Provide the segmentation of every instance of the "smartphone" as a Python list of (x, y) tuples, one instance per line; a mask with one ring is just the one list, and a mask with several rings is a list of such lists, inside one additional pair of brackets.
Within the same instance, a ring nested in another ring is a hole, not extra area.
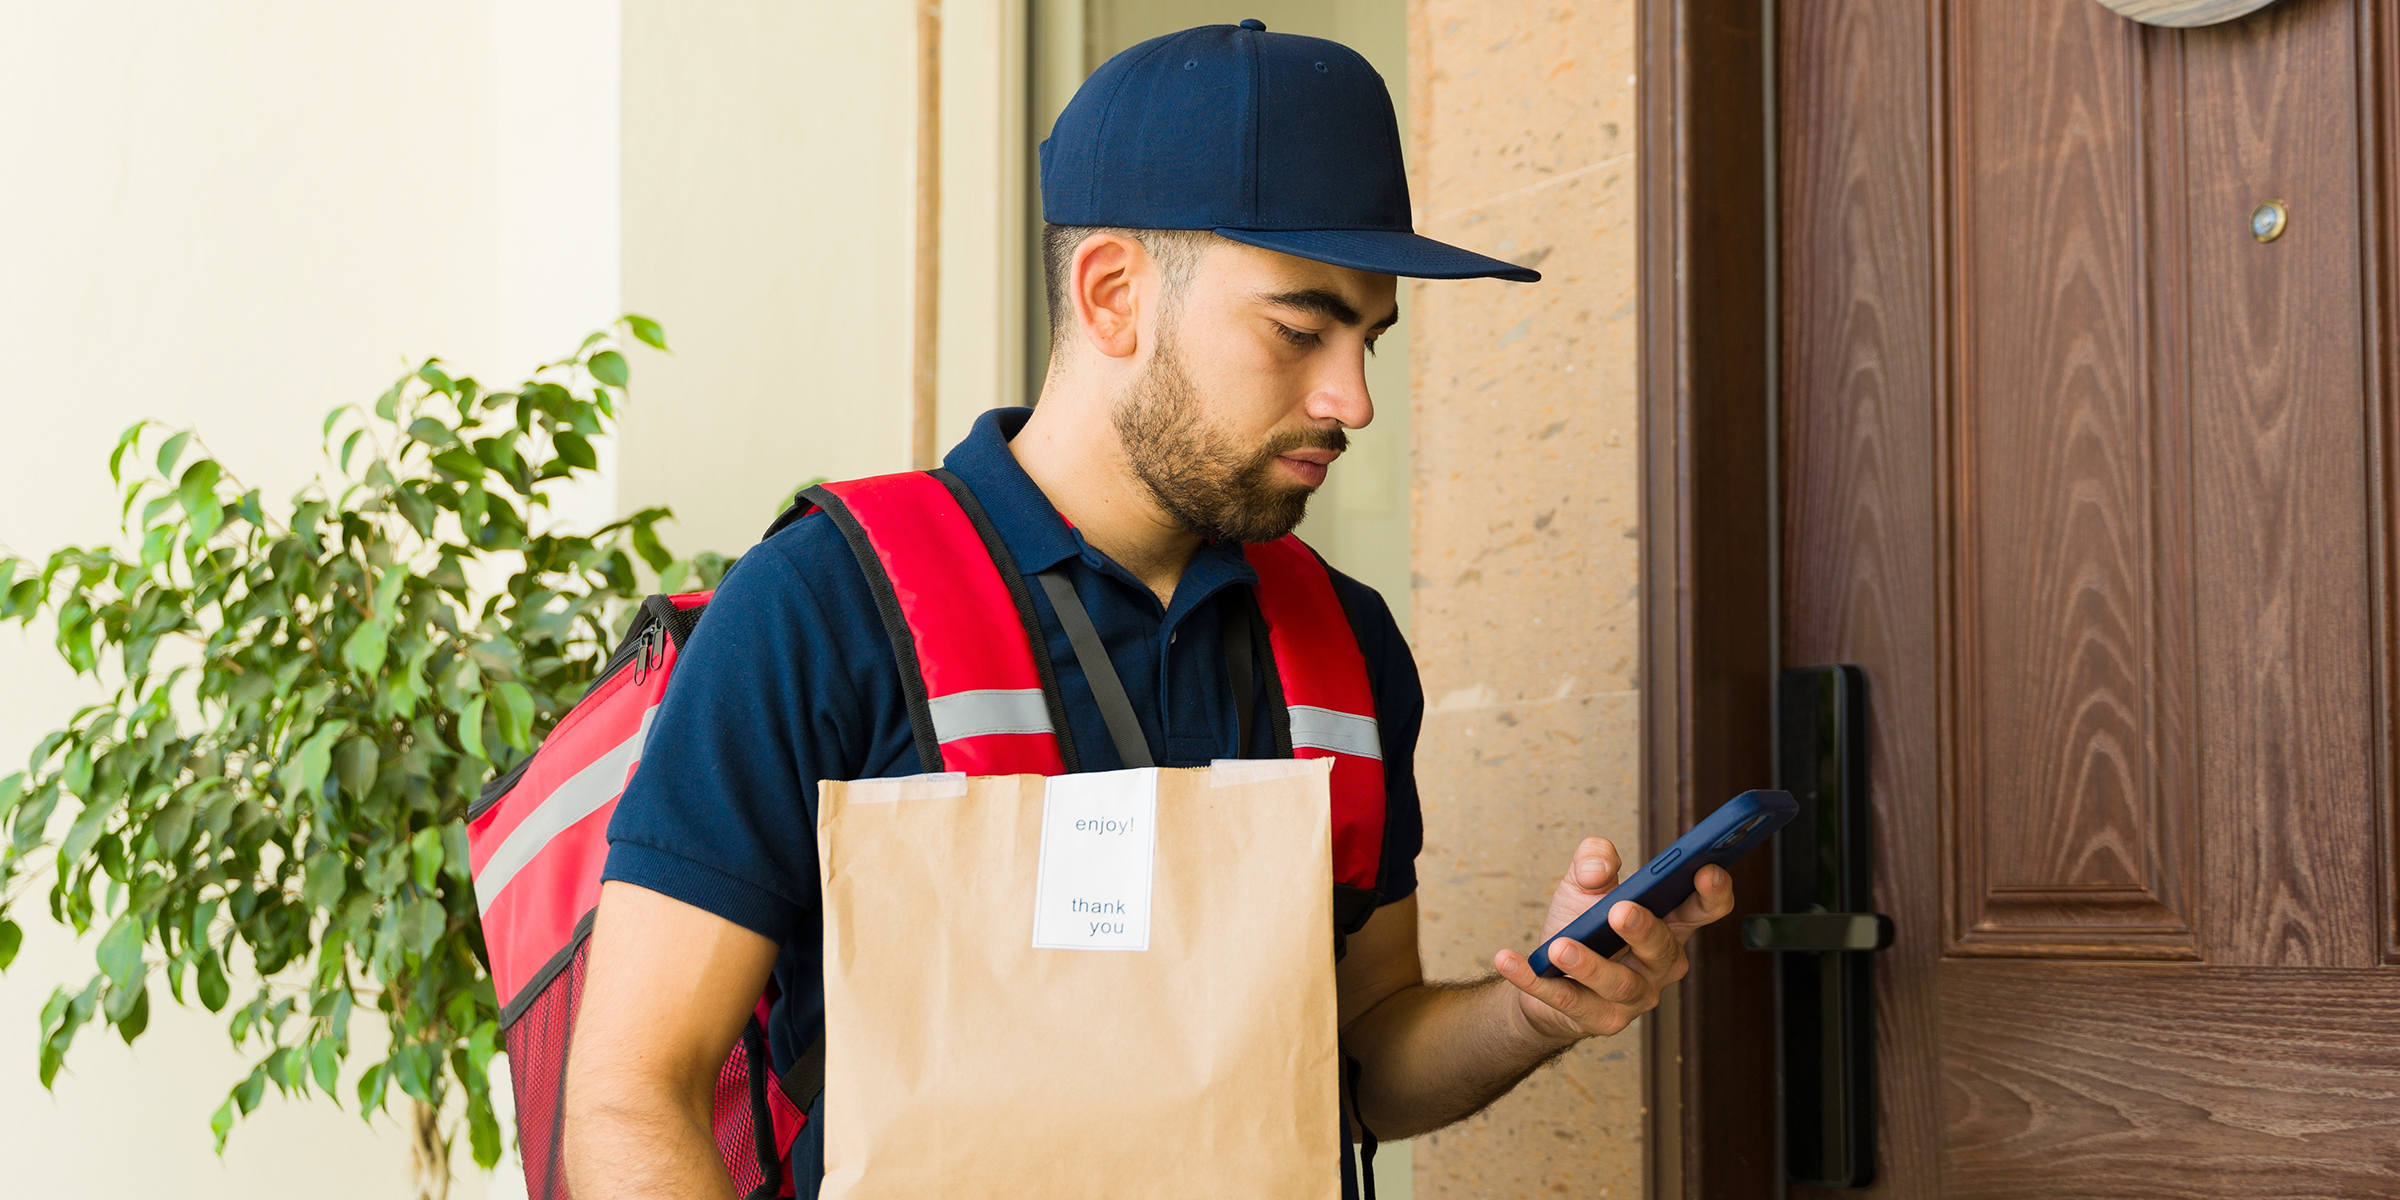
[(1634, 901), (1662, 918), (1695, 892), (1694, 878), (1699, 869), (1710, 864), (1729, 865), (1761, 845), (1799, 812), (1795, 799), (1786, 791), (1751, 789), (1726, 802), (1565, 927), (1528, 958), (1537, 976), (1555, 977), (1563, 973), (1550, 962), (1549, 948), (1560, 938), (1572, 938), (1607, 959), (1626, 947), (1623, 939), (1608, 923), (1608, 915), (1619, 902)]

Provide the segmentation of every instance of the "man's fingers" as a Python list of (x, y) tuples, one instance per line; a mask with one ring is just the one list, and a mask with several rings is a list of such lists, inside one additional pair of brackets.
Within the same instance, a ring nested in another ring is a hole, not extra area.
[(1552, 960), (1564, 974), (1603, 999), (1619, 1004), (1630, 1004), (1639, 1000), (1645, 991), (1644, 981), (1634, 969), (1620, 962), (1604, 958), (1587, 947), (1568, 939), (1553, 945)]
[(1640, 971), (1654, 979), (1671, 980), (1679, 974), (1674, 969), (1680, 956), (1681, 941), (1667, 924), (1637, 904), (1621, 901), (1609, 914), (1610, 924), (1626, 942)]
[[(1494, 965), (1496, 972), (1526, 994), (1572, 1019), (1582, 1000), (1577, 984), (1565, 977), (1545, 978), (1535, 974), (1527, 960), (1513, 951), (1503, 950), (1495, 956)], [(1561, 946), (1554, 943), (1551, 952), (1554, 964), (1561, 951)]]
[(1614, 886), (1621, 859), (1612, 842), (1602, 836), (1587, 837), (1579, 846), (1564, 880), (1568, 886), (1594, 895), (1603, 894)]
[(1702, 926), (1723, 918), (1732, 912), (1735, 901), (1730, 875), (1721, 867), (1710, 864), (1695, 874), (1695, 892), (1667, 916), (1667, 922), (1677, 940), (1687, 940), (1693, 931)]

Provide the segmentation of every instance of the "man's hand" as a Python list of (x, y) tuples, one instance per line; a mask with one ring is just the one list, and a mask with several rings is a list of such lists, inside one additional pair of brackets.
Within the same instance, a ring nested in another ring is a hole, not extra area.
[[(1493, 961), (1496, 972), (1515, 987), (1518, 1010), (1530, 1029), (1544, 1038), (1564, 1043), (1595, 1035), (1613, 1035), (1656, 1006), (1662, 989), (1682, 978), (1689, 969), (1683, 947), (1695, 930), (1730, 913), (1734, 902), (1730, 875), (1712, 864), (1695, 874), (1696, 893), (1662, 920), (1638, 904), (1621, 900), (1609, 914), (1609, 925), (1626, 941), (1627, 949), (1616, 959), (1606, 959), (1571, 938), (1551, 943), (1550, 959), (1563, 973), (1551, 978), (1538, 977), (1525, 957), (1511, 949), (1499, 950)], [(1604, 837), (1585, 838), (1552, 896), (1539, 945), (1546, 942), (1618, 884), (1620, 861), (1616, 848)]]
[[(1535, 978), (1521, 954), (1504, 949), (1493, 959), (1500, 978), (1464, 985), (1426, 985), (1418, 956), (1415, 896), (1384, 906), (1348, 941), (1349, 953), (1338, 968), (1345, 1050), (1363, 1065), (1356, 1103), (1368, 1126), (1387, 1139), (1414, 1136), (1464, 1118), (1498, 1098), (1533, 1070), (1583, 1037), (1619, 1033), (1637, 1016), (1655, 1006), (1662, 988), (1687, 973), (1683, 944), (1696, 928), (1731, 913), (1733, 900), (1730, 876), (1712, 865), (1696, 875), (1697, 893), (1663, 922), (1636, 904), (1621, 904), (1610, 922), (1628, 942), (1627, 956), (1613, 963), (1572, 942), (1552, 948), (1563, 977)], [(1594, 836), (1583, 841), (1552, 898), (1542, 943), (1616, 886), (1620, 859), (1611, 842)]]

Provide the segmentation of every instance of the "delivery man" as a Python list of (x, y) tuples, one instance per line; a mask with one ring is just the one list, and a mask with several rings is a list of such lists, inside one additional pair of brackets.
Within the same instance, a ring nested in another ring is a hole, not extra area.
[[(1396, 318), (1396, 277), (1539, 279), (1535, 272), (1414, 235), (1395, 120), (1382, 80), (1350, 49), (1245, 23), (1188, 30), (1126, 50), (1086, 81), (1040, 150), (1053, 356), (1037, 407), (988, 412), (946, 459), (1020, 574), (1045, 643), (1080, 770), (1112, 770), (1142, 757), (1167, 768), (1275, 754), (1264, 684), (1236, 697), (1225, 629), (1257, 611), (1245, 547), (1284, 538), (1372, 408), (1363, 361)], [(822, 513), (791, 522), (739, 560), (686, 648), (617, 814), (568, 1077), (565, 1132), (571, 1188), (579, 1199), (733, 1196), (711, 1135), (711, 1086), (771, 976), (780, 994), (767, 1029), (778, 1072), (819, 1039), (823, 1020), (815, 781), (918, 774), (922, 683), (912, 704), (877, 590), (837, 522)], [(1563, 977), (1537, 978), (1517, 951), (1500, 948), (1482, 982), (1429, 984), (1421, 976), (1414, 891), (1421, 823), (1411, 764), (1424, 701), (1408, 648), (1377, 593), (1337, 573), (1331, 578), (1373, 687), (1361, 753), (1382, 762), (1381, 864), (1337, 967), (1342, 1049), (1355, 1062), (1358, 1119), (1382, 1139), (1410, 1137), (1466, 1118), (1582, 1038), (1619, 1034), (1686, 970), (1683, 942), (1733, 907), (1730, 877), (1710, 866), (1692, 899), (1664, 921), (1629, 903), (1609, 915), (1631, 952), (1612, 962), (1570, 942), (1552, 951)], [(1619, 855), (1594, 836), (1574, 848), (1545, 923), (1554, 932), (1616, 884)], [(816, 1195), (826, 1114), (821, 1097), (791, 1157), (798, 1196)], [(1100, 670), (1076, 652), (1079, 631), (1106, 649)], [(1105, 712), (1104, 695), (1126, 698), (1131, 714)]]

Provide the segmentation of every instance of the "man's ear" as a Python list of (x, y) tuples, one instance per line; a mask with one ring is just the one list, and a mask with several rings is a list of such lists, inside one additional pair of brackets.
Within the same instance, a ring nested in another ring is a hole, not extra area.
[(1138, 304), (1145, 283), (1158, 273), (1140, 243), (1118, 234), (1096, 233), (1086, 238), (1074, 251), (1069, 278), (1069, 294), (1084, 339), (1102, 354), (1121, 359), (1133, 355), (1139, 347)]

